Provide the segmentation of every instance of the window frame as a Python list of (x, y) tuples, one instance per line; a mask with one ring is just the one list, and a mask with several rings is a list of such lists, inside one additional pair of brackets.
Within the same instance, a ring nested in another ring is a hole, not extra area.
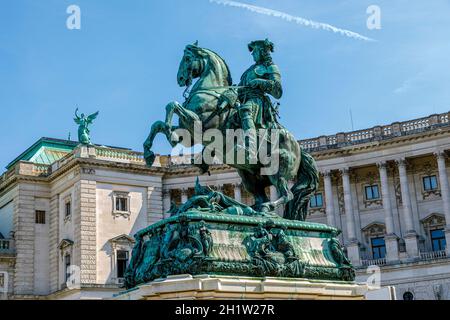
[(72, 203), (71, 199), (66, 199), (65, 203), (64, 204), (64, 217), (67, 218), (71, 216), (72, 214)]
[[(130, 259), (130, 252), (129, 250), (121, 249), (117, 249), (115, 254), (116, 258), (116, 278), (119, 279), (124, 279), (125, 275), (126, 269), (128, 266)], [(120, 262), (125, 261), (125, 263), (124, 267), (122, 271), (123, 273), (121, 277), (119, 274), (119, 269), (120, 271), (119, 264), (119, 260)], [(122, 253), (120, 252), (126, 253), (126, 259), (119, 258), (119, 253)]]
[[(376, 201), (381, 199), (380, 188), (378, 183), (374, 183), (376, 184), (368, 184), (364, 185), (364, 199), (367, 201)], [(373, 193), (374, 187), (376, 187), (377, 198), (373, 196), (374, 192)], [(372, 194), (371, 198), (368, 197), (368, 189), (370, 189), (371, 194)]]
[[(445, 230), (444, 228), (432, 228), (434, 229), (429, 229), (430, 241), (431, 245), (431, 249), (433, 252), (442, 251), (446, 249), (446, 245)], [(436, 231), (441, 231), (443, 236), (434, 238), (432, 233)], [(439, 250), (435, 250), (434, 241), (434, 240), (438, 240), (439, 246)]]
[(121, 196), (117, 196), (115, 200), (115, 210), (118, 212), (128, 212), (128, 198)]
[(35, 210), (35, 224), (46, 224), (46, 211), (42, 210)]
[[(437, 174), (428, 174), (430, 175), (422, 176), (422, 187), (424, 192), (431, 192), (439, 190), (439, 183), (438, 179)], [(427, 188), (426, 185), (426, 179), (428, 179), (428, 182), (430, 186), (430, 188)], [(435, 187), (433, 189), (432, 184), (432, 178), (434, 178)]]
[[(370, 238), (371, 251), (372, 255), (372, 259), (382, 259), (386, 258), (386, 245), (385, 240), (383, 236), (375, 236)], [(376, 245), (374, 244), (374, 240), (380, 240), (378, 239), (382, 239), (383, 243), (382, 245)], [(376, 258), (375, 251), (377, 251), (377, 255), (378, 255)], [(381, 248), (384, 248), (384, 250), (381, 250)]]
[[(66, 284), (69, 279), (71, 274), (68, 271), (68, 270), (71, 265), (71, 254), (68, 252), (67, 251), (64, 255), (64, 276), (65, 281), (64, 281)], [(67, 264), (68, 263), (70, 264)]]
[[(319, 209), (324, 207), (323, 194), (323, 192), (317, 192), (313, 194), (313, 195), (310, 199), (309, 203), (309, 207), (312, 209)], [(320, 196), (320, 200), (321, 204), (319, 205), (317, 205), (317, 197)], [(312, 199), (314, 199), (315, 203), (314, 207), (312, 204)]]
[[(114, 217), (114, 218), (119, 217), (129, 218), (131, 214), (131, 199), (130, 194), (129, 192), (119, 191), (114, 191), (112, 195), (112, 213)], [(125, 200), (126, 210), (119, 210), (122, 209), (118, 201), (122, 201), (120, 200)]]

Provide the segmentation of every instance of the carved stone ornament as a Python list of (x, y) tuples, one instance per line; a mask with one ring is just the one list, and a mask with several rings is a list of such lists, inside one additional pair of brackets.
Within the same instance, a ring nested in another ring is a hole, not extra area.
[(204, 220), (197, 223), (191, 223), (190, 219), (185, 216), (179, 216), (178, 224), (168, 224), (163, 227), (157, 228), (148, 233), (143, 236), (138, 236), (133, 251), (131, 260), (125, 275), (125, 286), (130, 287), (147, 282), (157, 278), (173, 274), (178, 274), (193, 273), (201, 267), (210, 251), (213, 243), (212, 237), (206, 226)]

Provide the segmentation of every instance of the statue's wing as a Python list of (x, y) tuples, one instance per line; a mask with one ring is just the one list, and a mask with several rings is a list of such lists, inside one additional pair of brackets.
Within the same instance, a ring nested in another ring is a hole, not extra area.
[(74, 120), (76, 124), (80, 124), (80, 118), (78, 114), (78, 106), (75, 111), (75, 116)]
[(97, 113), (92, 114), (87, 117), (87, 121), (88, 123), (92, 123), (93, 120), (96, 119), (97, 115), (98, 117), (99, 111), (95, 112)]

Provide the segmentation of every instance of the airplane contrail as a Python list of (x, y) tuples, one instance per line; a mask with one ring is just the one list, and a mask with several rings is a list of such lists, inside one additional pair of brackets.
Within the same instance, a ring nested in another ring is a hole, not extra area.
[(301, 25), (317, 29), (321, 29), (329, 31), (343, 35), (352, 38), (365, 41), (375, 41), (375, 40), (349, 30), (338, 28), (329, 24), (325, 23), (318, 22), (295, 16), (279, 11), (274, 10), (262, 7), (251, 5), (244, 3), (235, 1), (227, 0), (209, 0), (210, 3), (214, 3), (233, 7), (242, 8), (256, 13), (279, 18), (289, 22), (293, 22)]

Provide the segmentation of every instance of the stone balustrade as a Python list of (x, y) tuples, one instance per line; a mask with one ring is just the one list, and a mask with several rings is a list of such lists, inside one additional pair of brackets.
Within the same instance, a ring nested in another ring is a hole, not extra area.
[(373, 265), (381, 266), (386, 265), (387, 261), (386, 262), (386, 258), (380, 258), (378, 259), (365, 259), (361, 260), (361, 265), (365, 267)]
[(3, 174), (1, 180), (6, 181), (7, 180), (16, 174), (23, 175), (40, 177), (38, 176), (48, 176), (52, 171), (52, 166), (43, 164), (38, 164), (26, 161), (20, 161), (12, 168), (8, 171)]
[(51, 173), (51, 166), (42, 164), (34, 164), (33, 169), (33, 174), (39, 176), (46, 176)]
[(110, 160), (114, 160), (120, 162), (128, 162), (133, 163), (144, 164), (143, 153), (130, 150), (124, 150), (102, 147), (95, 147), (95, 152), (97, 160), (98, 159)]
[(389, 125), (381, 126), (376, 126), (371, 128), (343, 133), (338, 133), (333, 135), (301, 140), (299, 142), (305, 150), (312, 152), (330, 149), (334, 149), (351, 145), (360, 144), (375, 141), (385, 140), (395, 138), (395, 137), (408, 135), (436, 129), (445, 126), (450, 126), (449, 117), (449, 112), (445, 113), (432, 115), (428, 117), (405, 121), (403, 122), (395, 122)]
[(443, 259), (447, 257), (446, 251), (445, 250), (441, 250), (439, 251), (421, 252), (420, 253), (420, 260), (428, 261), (431, 260)]

